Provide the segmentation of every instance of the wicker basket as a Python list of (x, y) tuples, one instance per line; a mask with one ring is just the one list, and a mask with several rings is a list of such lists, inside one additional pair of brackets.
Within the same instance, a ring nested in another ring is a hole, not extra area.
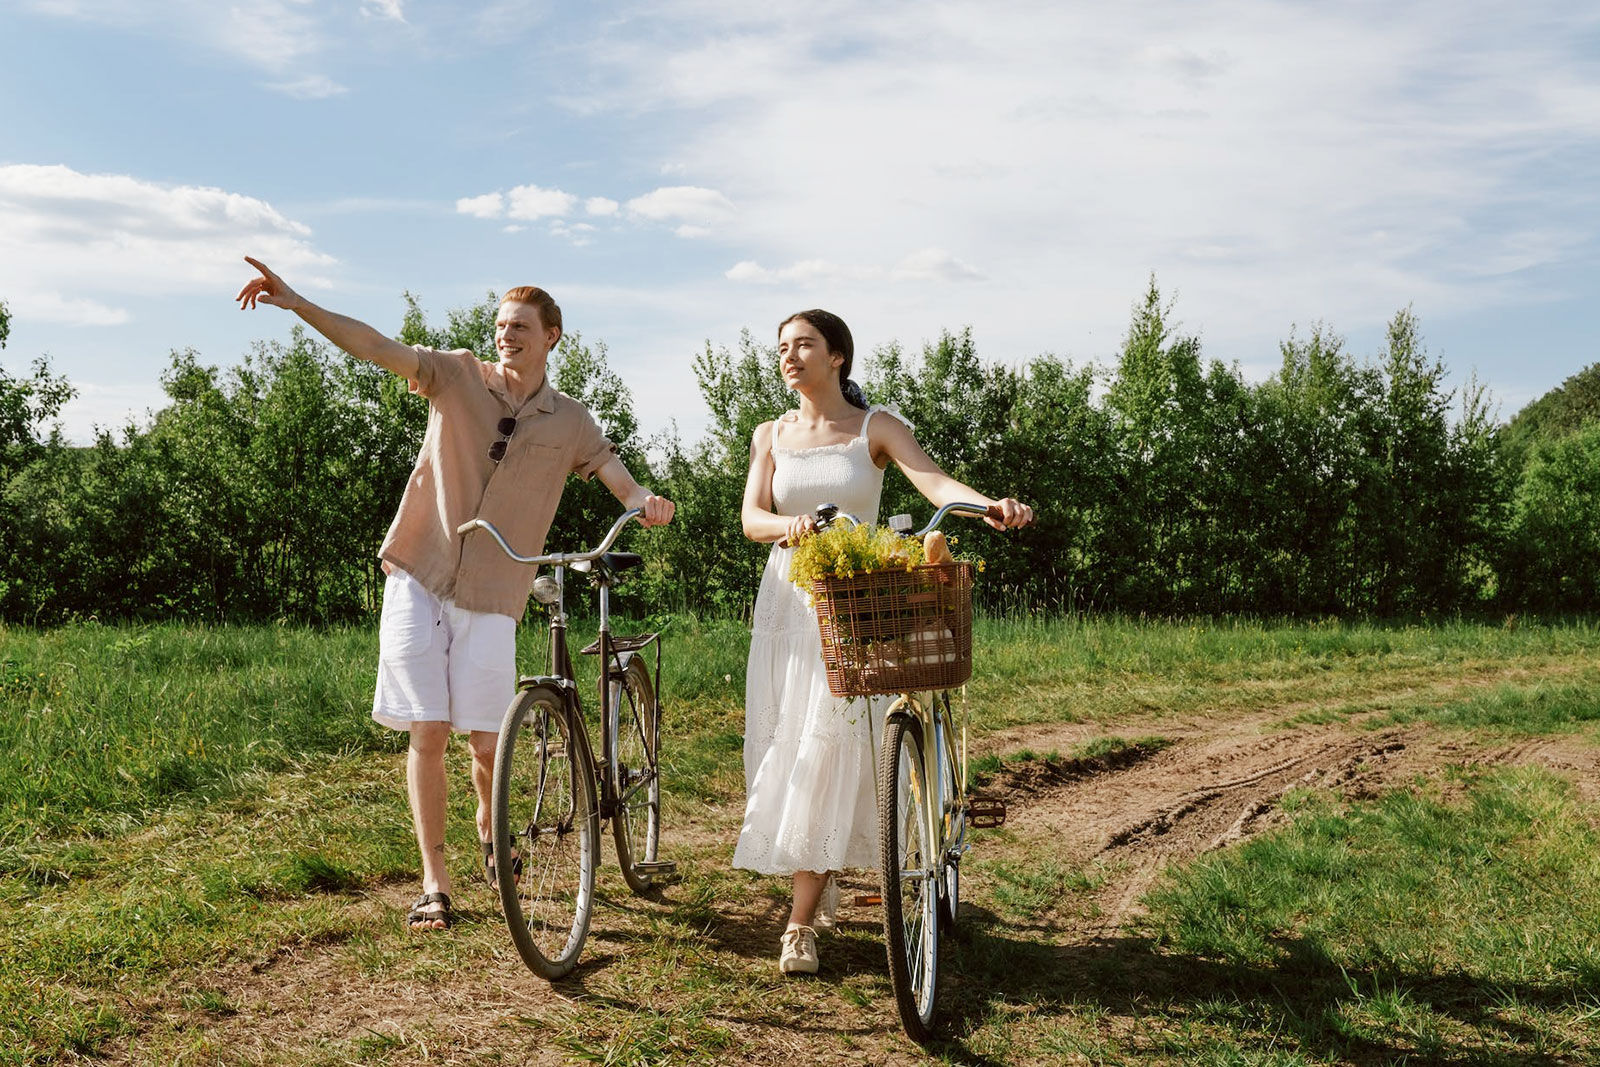
[(964, 684), (971, 676), (971, 612), (972, 564), (954, 563), (873, 572), (847, 579), (821, 579), (812, 584), (829, 687), (836, 696), (853, 697), (949, 688)]

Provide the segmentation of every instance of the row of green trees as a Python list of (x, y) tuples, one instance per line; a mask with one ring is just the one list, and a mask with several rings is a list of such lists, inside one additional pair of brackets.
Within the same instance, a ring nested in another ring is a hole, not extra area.
[[(1283, 341), (1281, 369), (1256, 385), (1177, 331), (1154, 281), (1137, 304), (1115, 368), (1075, 366), (1046, 355), (1013, 367), (981, 361), (969, 331), (947, 333), (915, 354), (887, 345), (865, 361), (866, 392), (906, 416), (933, 457), (969, 485), (1034, 503), (1040, 523), (1022, 534), (962, 533), (962, 548), (987, 562), (980, 595), (996, 610), (1409, 615), (1479, 609), (1591, 610), (1600, 606), (1600, 403), (1599, 366), (1501, 427), (1480, 387), (1448, 390), (1444, 366), (1426, 352), (1410, 310), (1395, 315), (1378, 358), (1358, 362), (1325, 327)], [(400, 381), (297, 330), (288, 344), (257, 344), (239, 366), (222, 372), (189, 351), (175, 353), (161, 380), (169, 402), (146, 423), (99, 433), (91, 447), (72, 447), (47, 429), (73, 391), (40, 360), (29, 377), (0, 377), (0, 618), (47, 622), (75, 616), (352, 619), (373, 610), (381, 582), (374, 555), (404, 486), (425, 424), (426, 408)], [(738, 512), (754, 426), (792, 406), (771, 347), (746, 334), (735, 351), (708, 347), (693, 363), (711, 420), (701, 439), (641, 438), (629, 390), (608, 364), (605, 345), (566, 336), (550, 365), (557, 387), (590, 405), (630, 466), (680, 505), (672, 527), (628, 535), (652, 565), (630, 585), (633, 608), (742, 613), (752, 599), (765, 551), (741, 537)], [(431, 326), (409, 293), (400, 340), (492, 352), (493, 297)], [(615, 516), (615, 503), (597, 482), (569, 484), (550, 544), (584, 545)], [(885, 487), (884, 514), (929, 510), (894, 470)]]

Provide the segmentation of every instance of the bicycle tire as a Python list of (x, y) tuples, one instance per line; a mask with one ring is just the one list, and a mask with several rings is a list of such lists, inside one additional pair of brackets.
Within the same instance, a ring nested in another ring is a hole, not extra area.
[[(567, 975), (576, 965), (586, 939), (593, 908), (599, 835), (592, 762), (585, 738), (578, 734), (562, 693), (551, 685), (537, 685), (518, 692), (503, 719), (497, 747), (492, 795), (492, 824), (498, 886), (503, 912), (518, 954), (532, 971), (551, 981)], [(523, 862), (520, 883), (511, 867), (518, 852)]]
[(637, 863), (655, 863), (658, 858), (660, 826), (659, 711), (648, 670), (642, 660), (631, 658), (620, 677), (610, 678), (610, 706), (616, 715), (615, 757), (608, 771), (615, 805), (611, 821), (619, 866), (630, 889), (639, 896), (654, 890), (654, 878), (637, 870)]
[(930, 878), (927, 837), (930, 799), (924, 776), (923, 741), (920, 724), (909, 715), (895, 714), (886, 722), (879, 761), (880, 835), (883, 913), (889, 973), (904, 1031), (914, 1040), (922, 1044), (931, 1040), (935, 1008), (938, 957), (937, 876)]
[(964, 790), (958, 788), (960, 764), (953, 727), (949, 714), (949, 697), (942, 692), (935, 699), (941, 702), (943, 714), (939, 718), (943, 749), (940, 797), (944, 838), (942, 844), (956, 850), (954, 855), (945, 854), (938, 889), (939, 918), (943, 932), (954, 932), (959, 916), (960, 892), (960, 849), (965, 833)]

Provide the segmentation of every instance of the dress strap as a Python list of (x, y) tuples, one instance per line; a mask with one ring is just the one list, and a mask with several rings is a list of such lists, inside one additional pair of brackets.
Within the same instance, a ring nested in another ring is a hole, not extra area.
[(772, 434), (768, 451), (775, 454), (778, 448), (778, 438), (781, 427), (786, 422), (793, 420), (789, 417), (794, 414), (792, 409), (775, 417), (772, 421)]
[(873, 416), (881, 412), (899, 421), (908, 427), (912, 428), (909, 420), (892, 408), (882, 405), (875, 404), (868, 409), (857, 437), (863, 437), (867, 435), (868, 426)]

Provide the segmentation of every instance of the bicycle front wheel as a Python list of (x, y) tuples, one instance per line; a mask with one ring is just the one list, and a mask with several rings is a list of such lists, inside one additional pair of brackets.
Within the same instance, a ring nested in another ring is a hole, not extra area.
[(614, 721), (615, 757), (610, 768), (612, 793), (615, 800), (612, 825), (619, 865), (627, 883), (634, 893), (642, 895), (654, 888), (653, 876), (640, 869), (639, 865), (657, 863), (660, 826), (660, 780), (658, 770), (659, 710), (648, 670), (641, 660), (632, 658), (620, 676), (610, 679), (610, 705), (616, 717)]
[(941, 873), (937, 841), (929, 841), (930, 807), (935, 802), (926, 779), (922, 731), (917, 721), (909, 715), (895, 714), (886, 722), (879, 762), (880, 833), (883, 912), (889, 971), (901, 1020), (908, 1035), (920, 1043), (931, 1039), (935, 1007), (938, 946), (937, 887)]
[(938, 715), (942, 770), (939, 786), (943, 841), (935, 843), (933, 847), (944, 850), (938, 887), (939, 918), (942, 930), (947, 933), (953, 931), (958, 920), (960, 897), (960, 862), (965, 833), (965, 791), (960, 782), (960, 761), (950, 713), (948, 693), (939, 693), (936, 697)]
[[(590, 756), (559, 690), (540, 684), (518, 692), (503, 721), (498, 741), (492, 797), (492, 827), (500, 899), (512, 939), (522, 959), (534, 972), (551, 981), (569, 973), (576, 964), (586, 938), (593, 905), (598, 846), (598, 821)], [(514, 877), (513, 862), (520, 854), (523, 866), (520, 882)]]

